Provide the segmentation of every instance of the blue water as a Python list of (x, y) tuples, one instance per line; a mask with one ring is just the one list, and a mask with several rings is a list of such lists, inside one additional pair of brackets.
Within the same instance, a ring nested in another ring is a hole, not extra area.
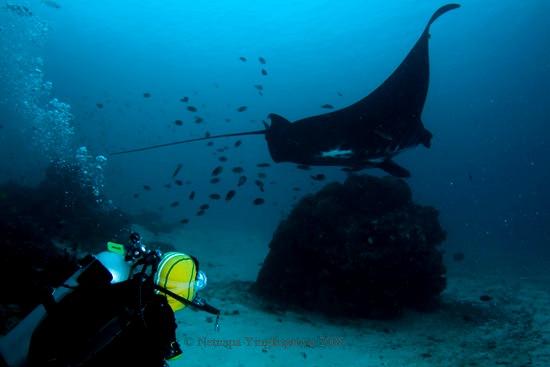
[[(37, 98), (36, 106), (45, 106), (53, 97), (66, 104), (72, 114), (58, 132), (68, 145), (63, 155), (69, 159), (78, 146), (86, 146), (92, 157), (118, 150), (217, 133), (260, 129), (267, 114), (273, 111), (292, 120), (324, 112), (319, 106), (327, 102), (339, 109), (367, 95), (393, 71), (416, 41), (429, 17), (444, 2), (401, 0), (369, 1), (165, 1), (161, 2), (113, 1), (76, 2), (59, 0), (59, 10), (38, 1), (24, 2), (35, 14), (24, 18), (4, 9), (0, 10), (1, 79), (0, 114), (2, 118), (0, 180), (14, 179), (26, 183), (37, 182), (47, 161), (44, 144), (36, 143), (31, 113), (22, 113), (24, 100)], [(480, 256), (487, 252), (550, 256), (550, 212), (548, 122), (550, 111), (550, 31), (547, 19), (550, 3), (544, 0), (464, 0), (460, 9), (444, 15), (432, 26), (430, 43), (431, 83), (423, 115), (424, 124), (434, 135), (432, 149), (418, 148), (402, 153), (396, 160), (412, 171), (409, 181), (416, 201), (439, 208), (448, 239), (444, 249)], [(341, 170), (326, 168), (303, 172), (286, 163), (267, 168), (265, 206), (252, 206), (251, 201), (260, 194), (255, 186), (256, 162), (271, 162), (263, 137), (244, 137), (242, 147), (233, 148), (234, 139), (216, 140), (213, 149), (203, 142), (110, 158), (103, 170), (105, 195), (117, 206), (127, 211), (158, 210), (170, 221), (191, 217), (189, 229), (209, 231), (229, 227), (242, 231), (263, 231), (267, 238), (297, 198), (291, 187), (300, 186), (303, 193), (317, 190), (324, 184), (311, 181), (309, 174), (325, 172), (329, 180), (344, 180)], [(231, 203), (219, 202), (204, 217), (195, 217), (196, 206), (214, 191), (223, 194), (235, 185), (237, 176), (227, 171), (236, 165), (246, 168), (250, 181)], [(24, 79), (36, 71), (36, 57), (41, 57), (40, 79), (52, 83), (41, 98), (31, 96), (37, 89), (20, 87)], [(164, 188), (178, 162), (183, 164), (181, 178), (192, 183), (168, 190)], [(221, 183), (213, 185), (208, 182), (221, 154), (229, 157)], [(179, 99), (186, 95), (199, 112), (190, 114)], [(199, 195), (192, 205), (185, 199), (192, 189)], [(253, 85), (262, 83), (265, 93), (261, 97)], [(205, 118), (202, 124), (192, 122), (195, 115)], [(175, 200), (182, 201), (178, 209), (168, 207)], [(249, 106), (245, 113), (235, 111), (241, 105)], [(226, 144), (228, 152), (212, 154)], [(152, 192), (143, 192), (144, 183), (153, 187)], [(260, 55), (268, 61), (265, 66), (257, 62)], [(174, 125), (175, 119), (183, 119), (183, 126)], [(262, 66), (268, 71), (267, 77), (260, 74)]]

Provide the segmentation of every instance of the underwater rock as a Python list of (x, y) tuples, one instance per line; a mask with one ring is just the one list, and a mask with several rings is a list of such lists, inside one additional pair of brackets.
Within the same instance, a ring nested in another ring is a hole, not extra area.
[[(129, 215), (129, 219), (132, 224), (138, 225), (143, 228), (152, 233), (156, 236), (163, 233), (171, 233), (176, 229), (180, 227), (178, 222), (167, 222), (164, 218), (160, 212), (147, 209), (135, 214)], [(177, 205), (173, 206), (176, 207)]]
[(445, 270), (439, 246), (446, 236), (438, 221), (438, 212), (435, 208), (413, 204), (410, 187), (403, 180), (391, 177), (382, 178), (352, 175), (343, 183), (330, 183), (314, 195), (308, 195), (299, 202), (287, 218), (280, 223), (270, 244), (270, 251), (259, 273), (254, 289), (259, 295), (286, 308), (296, 306), (338, 316), (380, 318), (396, 317), (406, 307), (426, 309), (436, 305), (440, 294), (446, 286)]
[(465, 258), (465, 254), (462, 252), (457, 252), (453, 254), (452, 257), (455, 262), (462, 262)]
[(25, 6), (16, 4), (11, 4), (7, 3), (3, 8), (11, 12), (16, 15), (24, 17), (25, 16), (32, 16), (33, 14), (31, 10)]
[[(96, 252), (104, 249), (107, 241), (125, 241), (130, 230), (127, 216), (119, 210), (107, 206), (105, 198), (96, 196), (91, 185), (81, 180), (84, 177), (77, 166), (52, 165), (47, 170), (45, 178), (37, 187), (28, 187), (13, 183), (0, 184), (0, 234), (0, 246), (2, 253), (0, 260), (0, 277), (11, 280), (3, 282), (0, 313), (4, 314), (9, 310), (15, 311), (0, 320), (0, 330), (5, 331), (10, 325), (6, 324), (9, 319), (21, 317), (38, 303), (46, 286), (59, 286), (76, 268), (76, 257), (82, 252)], [(17, 269), (16, 280), (13, 273), (14, 269)]]
[(77, 165), (52, 165), (47, 168), (44, 180), (36, 187), (26, 187), (11, 183), (0, 185), (3, 198), (0, 202), (0, 211), (10, 214), (2, 217), (1, 223), (16, 226), (27, 224), (39, 226), (41, 233), (49, 239), (78, 245), (82, 250), (91, 251), (102, 249), (107, 240), (125, 241), (129, 231), (129, 219), (126, 214), (112, 206), (106, 198), (96, 196), (90, 183), (83, 179), (85, 177)]

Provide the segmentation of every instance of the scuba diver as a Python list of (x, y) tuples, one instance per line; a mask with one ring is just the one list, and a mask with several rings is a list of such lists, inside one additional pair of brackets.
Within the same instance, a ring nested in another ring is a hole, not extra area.
[(76, 366), (89, 367), (115, 365), (166, 366), (166, 361), (180, 357), (182, 351), (176, 339), (176, 324), (174, 312), (189, 306), (216, 315), (215, 328), (219, 328), (219, 310), (209, 304), (197, 293), (207, 285), (206, 275), (199, 267), (199, 261), (192, 256), (179, 252), (162, 253), (158, 250), (149, 250), (142, 242), (138, 233), (132, 233), (127, 246), (109, 242), (108, 250), (95, 255), (89, 255), (81, 260), (80, 269), (59, 288), (53, 292), (49, 292), (40, 309), (36, 309), (1, 341), (0, 350), (6, 366), (42, 366), (61, 367)]

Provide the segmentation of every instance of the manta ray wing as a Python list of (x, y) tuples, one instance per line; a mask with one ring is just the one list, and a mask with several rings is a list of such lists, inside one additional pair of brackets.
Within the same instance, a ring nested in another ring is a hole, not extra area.
[(431, 24), (444, 13), (459, 7), (459, 4), (448, 4), (438, 9), (431, 17), (418, 40), (402, 62), (384, 82), (366, 97), (351, 105), (336, 111), (309, 117), (292, 122), (277, 114), (269, 114), (270, 123), (262, 130), (213, 135), (115, 152), (110, 155), (119, 155), (206, 140), (249, 135), (265, 135), (270, 154), (274, 162), (290, 162), (302, 164), (322, 166), (341, 166), (353, 171), (365, 168), (380, 168), (395, 176), (406, 177), (410, 175), (408, 171), (394, 162), (391, 158), (404, 149), (414, 147), (420, 144), (430, 148), (432, 135), (423, 125), (421, 117), (429, 86), (429, 29)]
[[(449, 4), (440, 8), (433, 14), (420, 37), (402, 62), (384, 82), (366, 97), (343, 109), (290, 122), (280, 115), (270, 114), (271, 125), (266, 132), (266, 138), (272, 158), (276, 162), (292, 162), (311, 165), (327, 165), (357, 167), (376, 167), (385, 169), (388, 173), (401, 176), (408, 175), (408, 171), (391, 161), (391, 157), (404, 149), (422, 144), (428, 148), (431, 144), (432, 134), (422, 125), (421, 116), (429, 87), (429, 50), (428, 46), (430, 25), (440, 16), (448, 11), (459, 7), (459, 4)], [(377, 164), (373, 159), (383, 159)], [(335, 154), (339, 152), (346, 154)]]

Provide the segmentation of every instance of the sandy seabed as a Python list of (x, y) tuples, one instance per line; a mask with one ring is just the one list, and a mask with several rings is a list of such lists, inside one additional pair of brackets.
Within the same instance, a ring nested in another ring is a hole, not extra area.
[[(332, 319), (311, 312), (285, 311), (267, 307), (248, 292), (249, 285), (253, 282), (267, 252), (268, 238), (261, 234), (256, 235), (232, 231), (197, 231), (170, 234), (155, 239), (175, 244), (177, 249), (197, 256), (209, 278), (208, 289), (203, 296), (222, 311), (219, 331), (215, 331), (215, 317), (204, 313), (186, 309), (177, 313), (178, 337), (184, 353), (179, 359), (169, 362), (169, 366), (344, 366), (348, 367), (411, 366), (550, 366), (550, 271), (550, 260), (541, 260), (528, 266), (518, 266), (519, 260), (510, 258), (475, 260), (467, 259), (463, 262), (449, 264), (447, 288), (442, 296), (442, 306), (438, 311), (428, 313), (408, 311), (399, 319), (389, 321)], [(492, 296), (492, 301), (484, 302), (478, 298), (484, 294)]]

